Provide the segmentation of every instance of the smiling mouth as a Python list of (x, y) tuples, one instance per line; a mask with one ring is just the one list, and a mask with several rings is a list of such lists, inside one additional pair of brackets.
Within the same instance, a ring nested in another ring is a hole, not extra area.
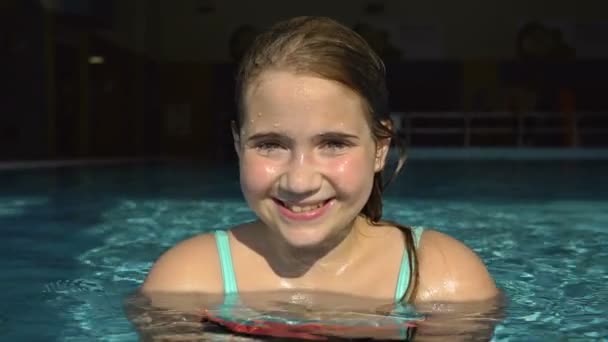
[(274, 198), (275, 203), (279, 206), (279, 210), (286, 216), (291, 219), (301, 220), (312, 219), (321, 216), (329, 206), (333, 202), (334, 198), (332, 198), (313, 204), (305, 204), (297, 205), (292, 203), (288, 203)]

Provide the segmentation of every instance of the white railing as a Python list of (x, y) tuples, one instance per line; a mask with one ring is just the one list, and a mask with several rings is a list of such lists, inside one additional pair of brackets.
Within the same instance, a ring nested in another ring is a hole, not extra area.
[[(570, 135), (573, 146), (579, 146), (582, 137), (593, 135), (604, 135), (608, 138), (608, 112), (576, 112), (569, 115), (557, 112), (531, 112), (519, 114), (512, 112), (395, 112), (391, 113), (393, 124), (398, 133), (410, 144), (415, 143), (412, 136), (419, 135), (462, 135), (464, 148), (471, 146), (471, 139), (473, 135), (479, 136), (488, 135), (509, 135), (515, 137), (517, 146), (525, 146), (525, 137), (529, 136), (552, 135)], [(600, 116), (604, 117), (604, 123), (599, 125), (581, 125), (581, 121), (588, 118), (592, 119), (597, 118), (597, 122), (601, 122)], [(422, 120), (432, 120), (432, 124), (420, 125), (417, 121)]]

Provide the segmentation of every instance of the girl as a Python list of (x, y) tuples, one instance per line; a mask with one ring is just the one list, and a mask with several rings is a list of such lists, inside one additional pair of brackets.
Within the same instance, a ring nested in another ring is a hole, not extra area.
[[(142, 287), (142, 292), (156, 303), (162, 303), (162, 293), (194, 293), (224, 296), (237, 294), (271, 292), (281, 290), (334, 293), (395, 303), (452, 302), (481, 301), (495, 297), (499, 291), (481, 260), (464, 244), (442, 233), (430, 229), (413, 228), (382, 220), (382, 174), (390, 147), (397, 137), (390, 126), (384, 64), (361, 37), (348, 28), (330, 19), (314, 17), (298, 17), (278, 24), (259, 36), (242, 61), (237, 78), (238, 119), (233, 124), (234, 147), (239, 159), (241, 188), (246, 201), (259, 219), (221, 232), (203, 234), (182, 242), (165, 253), (155, 264)], [(399, 171), (405, 159), (403, 151), (393, 176)], [(306, 301), (311, 299), (301, 295), (291, 301)]]

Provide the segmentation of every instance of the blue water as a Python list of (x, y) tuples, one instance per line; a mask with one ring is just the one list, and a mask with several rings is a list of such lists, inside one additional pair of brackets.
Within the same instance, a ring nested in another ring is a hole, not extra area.
[[(149, 163), (143, 164), (9, 171), (0, 171), (0, 270), (0, 341), (136, 341), (138, 336), (124, 315), (122, 299), (139, 286), (156, 257), (178, 241), (208, 229), (223, 228), (253, 217), (240, 196), (236, 169), (232, 167), (209, 169), (208, 165), (192, 163)], [(505, 319), (495, 329), (494, 341), (525, 341), (608, 340), (608, 247), (608, 162), (458, 162), (412, 161), (387, 193), (385, 216), (406, 224), (433, 227), (461, 239), (481, 255), (509, 300)]]

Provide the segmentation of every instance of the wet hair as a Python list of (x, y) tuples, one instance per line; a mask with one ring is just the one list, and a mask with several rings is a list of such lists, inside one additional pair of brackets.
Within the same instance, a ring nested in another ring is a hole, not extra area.
[(396, 223), (381, 220), (383, 208), (382, 195), (385, 188), (397, 175), (403, 166), (406, 158), (406, 153), (400, 137), (395, 133), (390, 124), (388, 93), (386, 86), (386, 73), (384, 63), (363, 38), (351, 29), (329, 18), (321, 17), (296, 17), (276, 24), (266, 31), (257, 36), (242, 60), (238, 70), (236, 82), (236, 98), (238, 110), (235, 130), (240, 130), (245, 114), (245, 99), (248, 89), (264, 71), (271, 70), (289, 71), (298, 74), (312, 75), (338, 82), (354, 91), (364, 100), (367, 117), (375, 142), (389, 138), (400, 149), (400, 155), (394, 171), (387, 182), (383, 182), (382, 171), (375, 174), (371, 193), (361, 213), (372, 225), (393, 225), (404, 231), (405, 247), (408, 251), (411, 279), (409, 287), (403, 300), (408, 300), (413, 297), (418, 281), (418, 271), (416, 253), (412, 229)]

